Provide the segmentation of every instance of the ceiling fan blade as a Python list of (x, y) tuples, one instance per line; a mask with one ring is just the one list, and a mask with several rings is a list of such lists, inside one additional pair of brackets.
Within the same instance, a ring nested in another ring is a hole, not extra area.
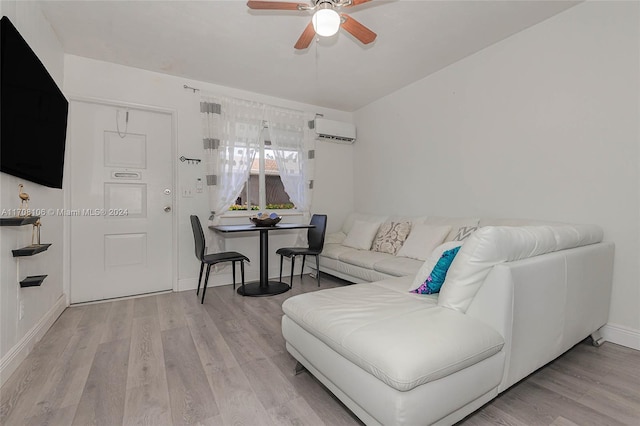
[(300, 37), (293, 48), (297, 49), (305, 49), (309, 46), (315, 35), (315, 31), (311, 22), (310, 22), (305, 29)]
[(344, 29), (364, 44), (368, 44), (372, 42), (377, 38), (377, 34), (372, 31), (345, 13), (340, 15), (346, 19), (344, 21), (341, 25)]
[(351, 0), (351, 4), (350, 4), (347, 6), (344, 7), (352, 7), (357, 6), (361, 4), (366, 3), (372, 0)]
[(305, 4), (294, 3), (290, 2), (268, 1), (250, 0), (247, 2), (247, 6), (251, 9), (272, 10), (300, 10), (299, 5), (303, 7), (309, 7)]

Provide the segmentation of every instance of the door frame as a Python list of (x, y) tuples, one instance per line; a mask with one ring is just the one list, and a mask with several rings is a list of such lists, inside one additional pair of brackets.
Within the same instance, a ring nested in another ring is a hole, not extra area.
[[(178, 217), (179, 208), (178, 203), (180, 198), (176, 195), (177, 181), (177, 161), (178, 156), (177, 137), (177, 111), (173, 109), (149, 105), (95, 97), (90, 97), (72, 94), (67, 96), (69, 102), (82, 103), (132, 109), (169, 115), (171, 119), (171, 129), (170, 142), (172, 197), (173, 212), (171, 236), (171, 262), (172, 270), (171, 283), (172, 291), (178, 291), (178, 249), (177, 245)], [(64, 245), (63, 256), (63, 293), (66, 299), (66, 305), (70, 306), (71, 266), (71, 224), (69, 216), (64, 216), (63, 221), (63, 241)], [(70, 141), (70, 132), (68, 132), (65, 147), (65, 156), (63, 180), (64, 198), (63, 204), (65, 210), (71, 210), (71, 192), (69, 186), (72, 173), (72, 166), (70, 162), (70, 153), (72, 149)], [(69, 115), (67, 129), (71, 127), (74, 117)]]

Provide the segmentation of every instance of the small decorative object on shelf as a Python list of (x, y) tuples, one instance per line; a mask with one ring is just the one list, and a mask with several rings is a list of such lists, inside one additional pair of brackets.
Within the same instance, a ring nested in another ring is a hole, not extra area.
[(276, 213), (267, 214), (265, 213), (259, 213), (254, 216), (250, 217), (250, 221), (257, 226), (274, 226), (281, 221), (282, 217), (277, 215)]
[(29, 287), (40, 286), (44, 280), (47, 276), (48, 275), (39, 275), (37, 276), (29, 276), (20, 282), (20, 286), (24, 288), (25, 287)]
[(28, 202), (30, 199), (29, 195), (23, 191), (24, 185), (22, 184), (18, 184), (19, 190), (19, 198), (21, 199), (21, 203), (19, 211), (20, 211), (19, 216), (29, 216), (29, 213)]

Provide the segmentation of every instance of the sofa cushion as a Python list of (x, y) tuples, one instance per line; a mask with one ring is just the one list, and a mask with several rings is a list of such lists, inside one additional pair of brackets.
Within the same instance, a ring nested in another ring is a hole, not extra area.
[(481, 322), (458, 312), (436, 306), (434, 299), (406, 293), (406, 288), (411, 278), (404, 277), (386, 280), (380, 283), (359, 284), (298, 295), (290, 298), (283, 303), (283, 312), (292, 320), (346, 358), (388, 385), (400, 391), (408, 391), (420, 385), (446, 376), (470, 366), (499, 352), (504, 343), (502, 337), (494, 330)]
[(376, 222), (371, 222), (356, 220), (351, 229), (342, 243), (345, 246), (363, 250), (370, 250), (371, 248), (372, 242), (379, 228), (380, 224)]
[(396, 255), (425, 261), (434, 249), (443, 242), (444, 238), (449, 234), (452, 228), (450, 225), (440, 225), (440, 226), (421, 224), (414, 224), (408, 237)]
[(395, 255), (403, 245), (412, 228), (411, 223), (407, 221), (401, 222), (388, 221), (381, 224), (373, 241), (371, 249), (374, 251)]
[[(370, 268), (359, 266), (338, 260), (336, 265), (332, 266), (330, 262), (322, 262), (325, 258), (321, 257), (320, 260), (321, 271), (329, 273), (354, 283), (370, 283), (394, 277), (388, 274), (383, 273)], [(326, 268), (334, 269), (332, 271), (326, 269)], [(327, 259), (331, 261), (334, 259)]]
[(325, 243), (323, 248), (322, 255), (324, 257), (335, 259), (339, 260), (340, 256), (348, 252), (356, 252), (359, 251), (353, 248), (347, 247), (341, 244), (329, 244)]
[(462, 241), (470, 236), (474, 231), (478, 229), (480, 218), (459, 218), (449, 217), (429, 216), (425, 222), (426, 224), (435, 225), (451, 225), (452, 229), (447, 236), (444, 241)]
[(339, 260), (343, 262), (366, 268), (373, 269), (376, 263), (387, 259), (394, 258), (394, 256), (389, 254), (364, 250), (353, 250), (344, 252), (339, 255)]
[(492, 267), (497, 264), (531, 257), (555, 251), (599, 242), (602, 238), (602, 229), (594, 225), (565, 225), (561, 226), (490, 227), (480, 228), (465, 242), (452, 264), (440, 293), (438, 304), (444, 307), (465, 312)]
[(420, 268), (424, 262), (414, 259), (395, 256), (396, 257), (388, 258), (376, 262), (373, 267), (377, 271), (394, 276), (409, 276), (413, 277)]

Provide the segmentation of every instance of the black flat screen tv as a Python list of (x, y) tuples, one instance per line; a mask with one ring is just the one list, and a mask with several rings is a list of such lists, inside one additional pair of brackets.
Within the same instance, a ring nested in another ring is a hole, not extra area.
[(0, 171), (24, 179), (53, 188), (62, 188), (62, 184), (68, 108), (68, 102), (40, 60), (7, 17), (3, 16), (0, 22), (0, 99)]

